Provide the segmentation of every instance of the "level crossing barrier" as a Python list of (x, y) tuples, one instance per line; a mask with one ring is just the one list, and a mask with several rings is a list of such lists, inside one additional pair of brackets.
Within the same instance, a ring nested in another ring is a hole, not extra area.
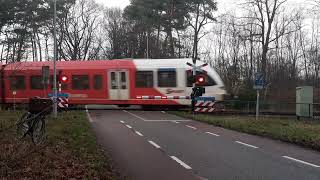
[(202, 97), (195, 97), (194, 99), (194, 103), (193, 112), (198, 113), (210, 113), (215, 111), (216, 110), (215, 105), (215, 98), (213, 97), (206, 97), (200, 96)]
[(136, 99), (191, 99), (191, 97), (189, 96), (136, 96)]
[[(65, 109), (67, 109), (69, 106), (69, 94), (65, 93), (58, 93), (57, 95), (58, 105), (57, 103), (58, 107), (58, 108)], [(48, 97), (52, 98), (53, 97), (53, 93), (49, 93), (51, 94), (48, 94)]]

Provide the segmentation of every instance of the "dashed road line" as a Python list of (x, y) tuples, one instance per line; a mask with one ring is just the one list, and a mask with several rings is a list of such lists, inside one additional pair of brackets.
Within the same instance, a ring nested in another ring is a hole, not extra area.
[(208, 134), (219, 137), (220, 135), (213, 133), (209, 132), (205, 132)]
[(164, 111), (160, 111), (165, 114), (167, 112)]
[(245, 143), (238, 141), (235, 142), (243, 145), (246, 146), (257, 149), (258, 147)]
[(185, 125), (188, 127), (195, 130), (198, 128), (188, 125)]
[(150, 144), (159, 149), (160, 148), (161, 148), (159, 145), (152, 141), (148, 141)]
[(126, 122), (123, 121), (119, 121), (123, 124)]
[(170, 157), (181, 165), (185, 168), (188, 169), (192, 169), (192, 168), (182, 161), (176, 157), (174, 156), (170, 156)]
[(133, 128), (129, 125), (126, 125), (126, 128), (127, 126), (130, 130), (131, 129)]
[(179, 124), (181, 122), (175, 121), (170, 121), (177, 124)]
[(134, 132), (140, 136), (143, 136), (143, 134), (142, 134), (138, 131), (136, 131)]
[(320, 166), (318, 165), (317, 165), (310, 163), (297, 159), (287, 156), (281, 156), (284, 158), (297, 162), (307, 165), (318, 168), (320, 168)]

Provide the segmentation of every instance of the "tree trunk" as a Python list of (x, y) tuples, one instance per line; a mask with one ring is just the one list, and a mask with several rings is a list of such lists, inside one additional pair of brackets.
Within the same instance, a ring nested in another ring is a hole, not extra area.
[(197, 4), (196, 20), (194, 27), (194, 33), (193, 48), (193, 55), (192, 53), (193, 63), (195, 64), (198, 57), (198, 29), (199, 15), (200, 11), (199, 7), (200, 9), (200, 4)]
[(39, 34), (40, 33), (36, 32), (36, 37), (39, 50), (39, 57), (40, 63), (42, 60), (42, 51), (40, 39)]
[(178, 30), (176, 30), (178, 37), (178, 57), (180, 60), (181, 56), (181, 42), (180, 35)]
[(169, 49), (170, 57), (173, 58), (175, 57), (174, 48), (174, 42), (172, 34), (172, 29), (170, 28), (168, 32), (169, 41), (170, 45)]
[(161, 48), (160, 41), (160, 31), (161, 25), (159, 22), (157, 30), (157, 35), (156, 46), (158, 49), (158, 51), (157, 49), (155, 53), (156, 55), (155, 59), (156, 58), (160, 58), (160, 52)]

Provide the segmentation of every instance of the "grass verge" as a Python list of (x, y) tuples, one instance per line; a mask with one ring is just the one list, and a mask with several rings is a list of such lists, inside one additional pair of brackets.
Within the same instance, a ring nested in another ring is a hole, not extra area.
[(17, 179), (68, 179), (72, 178), (77, 179), (116, 179), (119, 177), (113, 167), (108, 158), (103, 151), (97, 144), (96, 139), (87, 118), (85, 113), (80, 111), (66, 112), (59, 114), (59, 118), (55, 120), (48, 117), (46, 129), (47, 131), (47, 141), (42, 145), (34, 146), (28, 136), (22, 140), (18, 140), (16, 136), (14, 124), (22, 112), (18, 112), (0, 111), (0, 160), (0, 178)]
[(320, 121), (298, 121), (293, 119), (287, 118), (272, 118), (262, 117), (257, 121), (254, 117), (224, 116), (215, 116), (203, 114), (199, 114), (195, 115), (191, 113), (187, 112), (172, 112), (173, 114), (187, 118), (190, 118), (195, 120), (205, 122), (217, 126), (250, 134), (273, 138), (279, 140), (296, 144), (300, 145), (320, 151)]

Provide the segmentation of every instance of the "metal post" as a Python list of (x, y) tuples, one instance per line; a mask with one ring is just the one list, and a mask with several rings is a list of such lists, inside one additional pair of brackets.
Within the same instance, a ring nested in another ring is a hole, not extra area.
[(54, 65), (53, 63), (54, 68), (53, 85), (53, 98), (54, 102), (53, 109), (53, 114), (54, 118), (57, 118), (57, 88), (56, 69), (57, 53), (57, 46), (56, 29), (56, 21), (57, 17), (56, 6), (56, 0), (54, 0), (54, 22), (53, 20), (54, 26), (54, 32), (53, 30), (54, 36)]
[(147, 33), (147, 59), (149, 59), (149, 30)]
[(259, 116), (259, 99), (260, 93), (259, 95), (259, 90), (257, 90), (257, 94), (256, 107), (256, 120), (258, 120)]
[(311, 104), (307, 104), (309, 105), (309, 118), (311, 118)]
[[(195, 69), (196, 63), (196, 59), (195, 58), (191, 59), (193, 60), (193, 64), (195, 65), (192, 70), (192, 74), (194, 78), (196, 75), (196, 67)], [(192, 113), (196, 112), (194, 111), (195, 109), (195, 105), (196, 101), (195, 100), (195, 96), (193, 95), (191, 103), (192, 107)], [(196, 83), (194, 82), (193, 81), (192, 88), (193, 86), (192, 90), (193, 92), (194, 87), (195, 89)]]
[(13, 104), (14, 102), (13, 106), (13, 110), (16, 111), (16, 92), (14, 90), (13, 97)]

